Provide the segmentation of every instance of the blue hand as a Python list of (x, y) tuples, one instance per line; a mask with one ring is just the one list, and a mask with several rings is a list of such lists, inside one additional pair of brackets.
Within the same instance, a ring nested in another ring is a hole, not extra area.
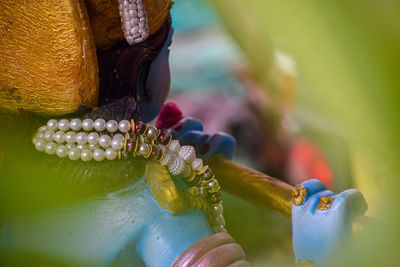
[(233, 155), (236, 143), (235, 139), (231, 136), (225, 133), (216, 133), (211, 135), (204, 132), (203, 127), (201, 122), (193, 118), (188, 117), (184, 119), (179, 122), (179, 130), (175, 130), (172, 132), (173, 136), (179, 140), (182, 145), (191, 145), (195, 147), (197, 153), (197, 157), (207, 160), (213, 156), (217, 154), (222, 154), (231, 159)]
[[(292, 204), (292, 211), (293, 245), (296, 260), (310, 260), (318, 265), (323, 265), (328, 260), (334, 256), (335, 250), (339, 249), (350, 236), (351, 225), (355, 216), (362, 214), (367, 210), (367, 205), (362, 195), (358, 190), (350, 189), (336, 195), (331, 191), (327, 190), (323, 184), (317, 180), (313, 179), (305, 182), (301, 185), (307, 189), (307, 195), (302, 204), (298, 205)], [(333, 201), (332, 205), (327, 209), (316, 209), (320, 201), (321, 197), (331, 197)]]

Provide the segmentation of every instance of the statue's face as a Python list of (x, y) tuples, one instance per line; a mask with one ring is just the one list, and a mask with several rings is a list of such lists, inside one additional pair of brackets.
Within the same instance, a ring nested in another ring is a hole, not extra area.
[(143, 91), (139, 91), (138, 94), (140, 98), (139, 104), (141, 113), (141, 117), (144, 122), (148, 122), (152, 120), (157, 116), (161, 109), (168, 95), (170, 86), (170, 79), (169, 56), (170, 51), (169, 48), (172, 42), (173, 33), (174, 31), (172, 26), (168, 37), (162, 49), (158, 55), (153, 61), (150, 67), (145, 89)]

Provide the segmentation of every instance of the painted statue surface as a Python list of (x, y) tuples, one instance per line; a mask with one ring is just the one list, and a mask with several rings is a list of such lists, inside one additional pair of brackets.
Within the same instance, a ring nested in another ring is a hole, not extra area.
[[(161, 181), (161, 191), (171, 188), (187, 188), (178, 177), (165, 174), (160, 166), (147, 163), (126, 161), (86, 164), (39, 154), (30, 141), (39, 124), (53, 117), (80, 118), (133, 119), (151, 123), (163, 109), (170, 88), (169, 49), (174, 35), (169, 12), (173, 2), (168, 0), (72, 1), (8, 1), (0, 3), (0, 30), (3, 37), (0, 43), (0, 104), (3, 114), (0, 121), (9, 125), (2, 135), (1, 160), (6, 163), (0, 166), (2, 183), (8, 186), (29, 180), (28, 185), (37, 177), (60, 177), (66, 181), (43, 182), (43, 186), (50, 186), (56, 204), (35, 204), (39, 209), (11, 208), (1, 213), (0, 248), (2, 255), (26, 253), (69, 265), (96, 266), (231, 266), (248, 266), (244, 251), (223, 229), (216, 230), (210, 223), (204, 210), (193, 208), (176, 208), (184, 205), (181, 198), (165, 203), (148, 181)], [(299, 187), (292, 206), (293, 246), (297, 260), (307, 260), (322, 266), (349, 237), (353, 218), (366, 211), (366, 204), (360, 192), (352, 189), (336, 195), (317, 180), (309, 180)], [(221, 133), (205, 133), (201, 121), (170, 113), (156, 121), (184, 145), (194, 145), (198, 157), (206, 161), (219, 153), (231, 160), (236, 142), (231, 136)], [(75, 190), (83, 194), (57, 203), (56, 188), (63, 188), (66, 184)], [(25, 127), (16, 140), (7, 137), (18, 127)], [(33, 190), (30, 198), (41, 192)], [(38, 182), (33, 188), (39, 189), (42, 185)]]

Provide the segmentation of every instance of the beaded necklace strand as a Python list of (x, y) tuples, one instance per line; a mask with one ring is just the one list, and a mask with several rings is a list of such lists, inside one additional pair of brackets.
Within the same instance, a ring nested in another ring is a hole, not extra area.
[(139, 121), (133, 121), (123, 120), (119, 122), (112, 120), (106, 121), (101, 118), (94, 120), (90, 119), (73, 119), (49, 120), (46, 125), (39, 128), (32, 141), (36, 150), (63, 158), (67, 157), (71, 160), (80, 160), (87, 162), (94, 160), (99, 162), (105, 160), (126, 159), (139, 156), (149, 160), (158, 161), (161, 165), (166, 167), (171, 175), (182, 177), (186, 183), (197, 188), (201, 195), (205, 193), (208, 198), (209, 220), (214, 230), (218, 232), (225, 231), (225, 223), (219, 184), (210, 168), (203, 165), (203, 161), (196, 157), (195, 149), (191, 146), (181, 146), (178, 140), (172, 140), (172, 136), (167, 130), (160, 130), (153, 126)]

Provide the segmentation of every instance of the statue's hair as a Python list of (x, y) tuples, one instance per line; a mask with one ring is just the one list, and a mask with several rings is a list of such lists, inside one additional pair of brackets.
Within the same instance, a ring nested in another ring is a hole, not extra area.
[[(143, 175), (145, 165), (145, 161), (140, 159), (121, 160), (94, 162), (71, 161), (67, 158), (61, 159), (54, 155), (49, 155), (36, 151), (31, 141), (38, 127), (45, 124), (49, 118), (43, 117), (23, 111), (16, 114), (3, 111), (0, 114), (0, 171), (0, 210), (22, 208), (39, 207), (101, 194), (120, 189), (132, 183)], [(161, 50), (167, 39), (172, 20), (168, 19), (158, 32), (149, 37), (145, 42), (131, 47), (122, 41), (106, 51), (98, 51), (100, 75), (100, 86), (99, 107), (91, 112), (81, 111), (66, 117), (104, 118), (106, 120), (138, 119), (140, 117), (136, 97), (137, 89), (145, 86), (150, 64)]]
[(145, 42), (131, 46), (124, 41), (118, 43), (109, 49), (105, 50), (98, 50), (97, 54), (99, 65), (100, 88), (99, 105), (107, 104), (124, 96), (127, 96), (136, 98), (138, 89), (143, 90), (147, 79), (147, 75), (152, 61), (159, 53), (162, 49), (168, 36), (171, 26), (171, 18), (168, 19), (159, 30), (148, 38)]

